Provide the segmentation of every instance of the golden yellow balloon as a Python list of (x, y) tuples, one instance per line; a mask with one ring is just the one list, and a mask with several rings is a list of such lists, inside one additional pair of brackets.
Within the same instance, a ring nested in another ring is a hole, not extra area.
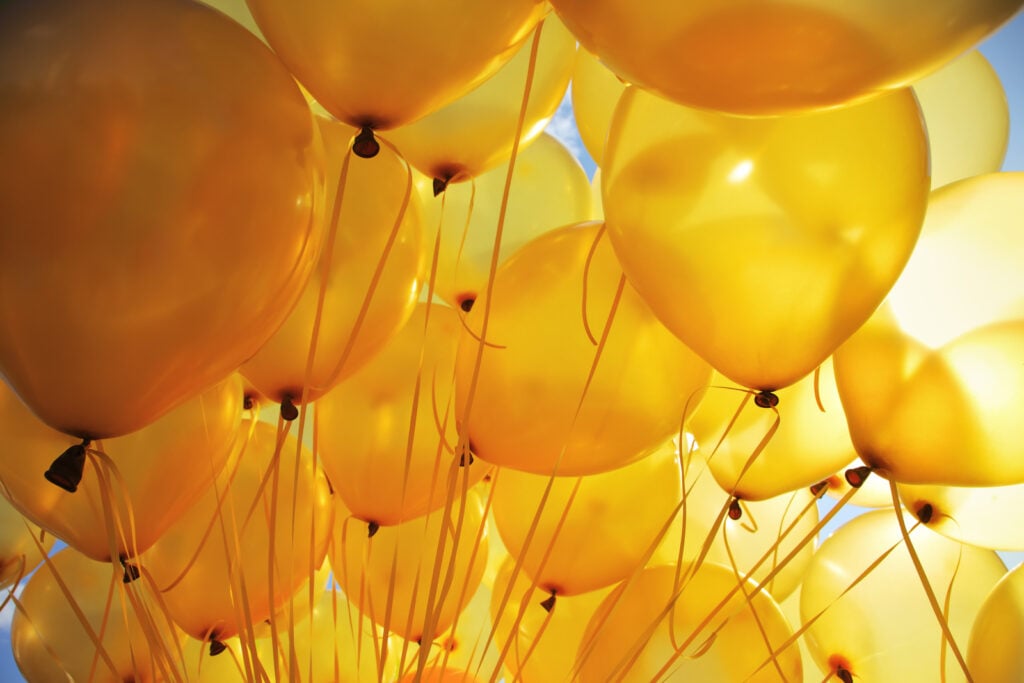
[(1024, 551), (1024, 530), (1009, 520), (1018, 519), (1024, 510), (1024, 484), (993, 487), (969, 487), (901, 484), (898, 488), (901, 499), (906, 508), (919, 516), (924, 508), (928, 519), (927, 526), (934, 531), (959, 542), (996, 550)]
[(862, 459), (890, 479), (905, 483), (931, 483), (961, 486), (1000, 486), (1024, 482), (1024, 463), (1019, 456), (1021, 425), (1016, 407), (1024, 400), (1024, 277), (1019, 265), (1024, 255), (1024, 239), (1017, 223), (1024, 210), (1024, 172), (984, 175), (943, 187), (932, 195), (921, 240), (885, 305), (834, 355), (837, 383), (854, 443)]
[[(682, 497), (682, 478), (678, 456), (674, 448), (664, 447), (633, 463), (604, 473), (579, 477), (557, 477), (552, 481), (546, 476), (507, 469), (499, 471), (494, 486), (492, 509), (499, 532), (510, 553), (521, 558), (523, 570), (536, 581), (538, 588), (554, 595), (574, 595), (609, 586), (626, 578), (642, 564), (645, 554), (658, 542), (658, 533), (672, 516)], [(527, 537), (532, 529), (532, 537), (527, 547)]]
[(622, 95), (609, 136), (602, 177), (608, 233), (628, 278), (667, 327), (729, 379), (751, 389), (776, 390), (792, 384), (821, 364), (878, 306), (904, 266), (921, 228), (928, 191), (927, 145), (916, 101), (907, 89), (853, 107), (798, 117), (765, 119), (738, 118), (686, 108), (632, 88)]
[[(624, 279), (608, 239), (597, 222), (561, 228), (539, 237), (517, 252), (496, 274), (491, 300), (479, 298), (469, 315), (457, 362), (456, 393), (459, 417), (474, 454), (491, 463), (540, 474), (576, 475), (606, 471), (637, 460), (679, 429), (685, 405), (708, 378), (708, 366), (663, 327)], [(480, 338), (485, 344), (477, 373), (477, 360)]]
[[(304, 396), (311, 402), (351, 374), (375, 354), (410, 316), (418, 295), (422, 252), (421, 214), (408, 165), (386, 146), (373, 159), (353, 158), (348, 151), (354, 130), (343, 124), (317, 116), (317, 121), (328, 155), (325, 222), (333, 221), (333, 212), (339, 212), (332, 249), (324, 251), (297, 304), (281, 328), (241, 370), (247, 379), (272, 400), (299, 402)], [(313, 366), (307, 376), (307, 367), (322, 289), (323, 293)]]
[(59, 468), (53, 459), (75, 444), (75, 440), (44, 425), (0, 382), (0, 479), (2, 492), (22, 513), (79, 551), (98, 561), (135, 556), (147, 549), (205, 493), (243, 437), (241, 433), (242, 385), (236, 374), (183, 403), (148, 426), (129, 435), (91, 443), (83, 457), (81, 480), (74, 492), (67, 491), (43, 477)]
[[(901, 546), (902, 536), (893, 510), (871, 511), (846, 523), (818, 548), (801, 588), (801, 612), (804, 623), (820, 614), (807, 633), (809, 647), (822, 671), (837, 674), (841, 668), (855, 680), (886, 682), (917, 680), (965, 680), (950, 646), (944, 645), (942, 631), (906, 548)], [(961, 652), (965, 652), (972, 623), (988, 593), (1006, 570), (996, 553), (959, 544), (923, 527), (909, 533), (931, 587), (946, 612), (946, 622)], [(846, 591), (872, 564), (894, 545), (895, 549), (850, 590)], [(909, 528), (917, 520), (905, 514), (905, 523)]]
[(972, 51), (961, 56), (930, 76), (914, 83), (913, 88), (922, 110), (929, 138), (932, 178), (931, 187), (935, 189), (960, 179), (1000, 171), (1009, 143), (1009, 112), (1005, 93), (997, 73), (979, 51)]
[(626, 87), (626, 83), (601, 63), (600, 59), (585, 49), (580, 49), (578, 55), (572, 81), (572, 92), (573, 113), (581, 138), (588, 152), (598, 165), (602, 165), (606, 140), (616, 105)]
[(6, 93), (0, 106), (0, 203), (4, 208), (0, 226), (0, 374), (45, 423), (68, 434), (95, 439), (119, 436), (143, 427), (179, 403), (230, 374), (263, 343), (284, 320), (314, 267), (320, 246), (319, 214), (322, 195), (322, 152), (306, 102), (279, 60), (255, 38), (219, 13), (197, 3), (166, 0), (133, 3), (60, 1), (41, 3), (20, 0), (0, 9), (0, 87)]
[(511, 155), (524, 98), (528, 98), (520, 142), (523, 148), (538, 136), (557, 109), (567, 88), (576, 58), (576, 39), (552, 13), (533, 32), (540, 32), (529, 93), (525, 90), (535, 41), (533, 34), (519, 48), (511, 60), (479, 86), (447, 105), (414, 122), (388, 132), (385, 136), (395, 144), (405, 159), (424, 174), (443, 183), (465, 181), (507, 161)]
[(351, 125), (384, 130), (413, 121), (458, 97), (495, 71), (510, 58), (548, 8), (541, 0), (503, 0), (485, 5), (469, 0), (447, 0), (425, 4), (361, 1), (341, 4), (328, 0), (295, 3), (288, 0), (247, 0), (255, 20), (275, 51), (301, 83), (333, 115)]
[[(424, 224), (431, 235), (440, 229), (440, 243), (435, 280), (435, 293), (454, 307), (475, 299), (486, 289), (508, 168), (507, 163), (480, 175), (471, 182), (449, 185), (442, 195), (434, 197), (432, 179), (420, 175), (417, 185), (424, 208)], [(555, 138), (545, 133), (521, 151), (515, 163), (504, 219), (499, 256), (499, 265), (532, 239), (555, 228), (592, 219), (592, 204), (585, 172), (570, 151)]]
[(455, 450), (458, 444), (453, 401), (453, 382), (456, 354), (461, 328), (457, 313), (442, 304), (420, 304), (410, 320), (371, 363), (317, 402), (317, 432), (321, 462), (337, 494), (355, 518), (387, 527), (412, 519), (443, 506), (451, 492), (458, 497), (467, 478), (470, 486), (484, 476), (489, 466)]
[(1024, 565), (1019, 565), (1004, 576), (994, 587), (978, 611), (971, 632), (966, 656), (969, 669), (975, 683), (1004, 683), (1024, 680), (1024, 651), (1019, 647), (1024, 637)]
[(626, 0), (555, 0), (551, 3), (582, 44), (628, 81), (684, 104), (739, 114), (776, 114), (837, 106), (911, 83), (975, 45), (1020, 9), (1020, 0), (980, 0), (966, 4), (957, 0), (891, 3), (880, 0), (858, 0), (838, 5), (827, 0), (767, 0), (649, 2), (640, 7)]
[[(775, 601), (764, 592), (755, 592), (753, 583), (740, 584), (732, 570), (706, 561), (684, 583), (676, 584), (676, 566), (662, 566), (645, 570), (633, 581), (625, 583), (606, 597), (589, 622), (579, 650), (577, 665), (581, 683), (617, 680), (632, 682), (659, 680), (682, 681), (763, 681), (800, 680), (802, 671), (799, 651), (795, 645), (777, 654), (776, 663), (759, 668), (774, 650), (781, 648), (793, 631)], [(708, 623), (701, 624), (724, 600), (724, 605)]]
[(13, 585), (32, 572), (49, 552), (53, 546), (55, 538), (24, 518), (21, 513), (10, 504), (6, 498), (0, 498), (0, 590)]

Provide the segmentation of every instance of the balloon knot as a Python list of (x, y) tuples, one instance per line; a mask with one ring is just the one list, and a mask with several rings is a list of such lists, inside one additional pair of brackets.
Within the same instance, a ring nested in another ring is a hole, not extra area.
[(728, 515), (731, 520), (736, 521), (742, 518), (742, 509), (739, 502), (739, 498), (733, 498), (730, 502), (728, 511)]
[(449, 179), (444, 179), (436, 177), (432, 180), (433, 195), (436, 197), (443, 193), (446, 189), (449, 183)]
[(70, 447), (54, 460), (44, 475), (49, 482), (70, 493), (74, 493), (80, 483), (83, 476), (86, 459), (86, 449), (90, 443), (90, 439), (83, 439), (82, 443)]
[(374, 521), (370, 521), (367, 526), (368, 532), (368, 538), (372, 538), (379, 531), (380, 527), (378, 523)]
[(819, 499), (824, 496), (830, 487), (830, 482), (826, 479), (815, 484), (810, 487), (810, 491), (814, 497)]
[(770, 390), (763, 390), (754, 395), (754, 403), (759, 407), (768, 409), (769, 408), (775, 408), (779, 402), (778, 396)]
[(123, 570), (122, 582), (125, 584), (131, 583), (140, 578), (141, 574), (138, 566), (128, 561), (125, 556), (120, 556), (119, 560)]
[(546, 612), (550, 613), (554, 607), (556, 602), (556, 590), (552, 589), (550, 592), (550, 597), (549, 597), (540, 603), (541, 607), (545, 609)]
[(871, 468), (867, 466), (859, 466), (861, 467), (852, 468), (845, 471), (844, 475), (847, 482), (852, 488), (860, 488), (865, 482), (867, 478), (871, 473)]
[(285, 396), (281, 402), (280, 413), (282, 418), (286, 421), (291, 422), (298, 418), (300, 412), (290, 396)]
[(360, 158), (369, 159), (377, 156), (380, 150), (380, 144), (376, 139), (372, 130), (368, 127), (363, 127), (354, 139), (352, 148), (354, 153)]
[(853, 676), (851, 672), (841, 666), (836, 669), (836, 677), (843, 683), (853, 683)]
[(458, 303), (460, 308), (463, 312), (469, 313), (472, 309), (474, 305), (475, 301), (474, 297), (467, 296), (460, 299)]
[(920, 522), (927, 525), (933, 519), (934, 510), (932, 505), (928, 503), (924, 503), (923, 505), (919, 506), (916, 512), (916, 515)]
[(252, 410), (255, 405), (255, 398), (251, 395), (245, 395), (243, 399), (243, 406), (244, 410)]
[(210, 643), (209, 652), (210, 656), (216, 656), (224, 652), (227, 648), (226, 644), (221, 641), (217, 640), (215, 637), (211, 636), (209, 643)]

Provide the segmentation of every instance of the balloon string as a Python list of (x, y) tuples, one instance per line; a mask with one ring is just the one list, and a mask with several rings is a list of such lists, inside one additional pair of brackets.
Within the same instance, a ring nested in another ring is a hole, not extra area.
[[(458, 275), (461, 267), (465, 244), (467, 240), (475, 207), (476, 185), (476, 177), (470, 179), (470, 196), (465, 219), (460, 239), (453, 271), (453, 278), (454, 283), (458, 283)], [(443, 221), (444, 199), (448, 192), (442, 194), (442, 223)]]
[(71, 676), (59, 655), (43, 636), (42, 632), (38, 628), (25, 608), (22, 602), (17, 596), (13, 595), (13, 591), (16, 586), (12, 586), (12, 590), (11, 601), (15, 608), (21, 615), (28, 625), (35, 633), (37, 637), (37, 641), (44, 649), (55, 665), (64, 675), (67, 681), (74, 681), (73, 677)]
[(588, 292), (589, 276), (594, 256), (607, 227), (602, 223), (596, 234), (594, 239), (590, 247), (585, 261), (583, 273), (581, 304), (581, 313), (584, 330), (588, 338), (592, 345), (597, 346), (597, 341), (591, 329), (587, 312)]
[[(277, 440), (275, 450), (268, 467), (270, 474), (270, 508), (268, 516), (266, 500), (263, 496), (264, 521), (267, 525), (268, 533), (268, 551), (266, 560), (267, 580), (267, 596), (269, 600), (269, 606), (272, 612), (275, 593), (276, 578), (280, 571), (277, 561), (277, 520), (279, 509), (279, 494), (281, 455), (284, 445), (284, 433), (288, 430), (283, 417), (279, 416), (279, 430), (281, 434)], [(273, 649), (276, 654), (281, 646), (278, 629), (272, 626), (270, 630)], [(277, 657), (275, 655), (274, 660), (275, 675), (278, 680), (282, 680)], [(292, 520), (295, 520), (298, 497), (292, 497)], [(297, 471), (293, 487), (293, 495), (297, 493), (298, 481)], [(288, 576), (289, 587), (293, 582), (294, 576)], [(293, 540), (292, 549), (294, 549), (294, 525), (291, 536)], [(300, 460), (296, 458), (296, 471)], [(243, 526), (243, 534), (247, 527)]]
[(820, 390), (820, 382), (821, 364), (815, 368), (813, 385), (814, 389), (814, 394), (815, 400), (820, 412), (825, 413), (826, 410), (822, 401)]
[[(943, 619), (948, 623), (951, 605), (953, 586), (960, 569), (963, 556), (963, 544), (957, 544), (957, 550), (958, 554), (949, 583), (947, 587), (943, 605)], [(944, 638), (940, 642), (940, 667), (941, 683), (946, 683), (946, 642)]]
[(554, 614), (554, 609), (547, 611), (525, 654), (520, 659), (518, 655), (519, 643), (519, 638), (516, 636), (517, 630), (513, 628), (510, 640), (515, 640), (517, 653), (516, 662), (516, 672), (514, 677), (512, 683), (518, 683), (522, 680), (523, 670), (535, 651), (540, 641), (547, 629)]
[(895, 481), (890, 481), (890, 488), (894, 511), (910, 557), (932, 610), (939, 624), (944, 639), (949, 645), (968, 683), (973, 683), (973, 679), (962, 654), (957, 644), (925, 572), (919, 556), (910, 538), (899, 499), (897, 486)]
[(266, 488), (270, 482), (273, 474), (276, 470), (276, 463), (279, 459), (283, 446), (291, 427), (291, 421), (284, 420), (283, 416), (279, 415), (275, 439), (274, 451), (267, 467), (262, 474), (260, 481), (249, 504), (241, 526), (242, 533), (244, 533), (266, 495)]

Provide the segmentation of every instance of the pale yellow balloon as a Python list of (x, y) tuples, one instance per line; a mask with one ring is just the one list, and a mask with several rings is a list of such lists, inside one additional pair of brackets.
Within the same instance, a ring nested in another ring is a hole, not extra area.
[(47, 533), (29, 521), (3, 497), (0, 497), (0, 589), (11, 586), (32, 572), (49, 552), (55, 541), (55, 536)]
[[(731, 570), (706, 561), (684, 584), (676, 584), (676, 567), (664, 566), (647, 569), (606, 597), (591, 619), (582, 642), (577, 661), (580, 683), (594, 683), (616, 680), (634, 683), (663, 680), (681, 683), (685, 681), (775, 681), (800, 679), (802, 669), (799, 650), (795, 646), (787, 648), (776, 656), (776, 665), (760, 666), (774, 650), (779, 649), (791, 635), (792, 629), (774, 600), (765, 592), (755, 592), (753, 582), (741, 584)], [(723, 602), (723, 607), (705, 624), (701, 623)]]
[[(814, 661), (806, 642), (806, 636), (802, 634), (797, 641), (803, 666), (803, 683), (821, 683), (826, 672), (819, 670)], [(793, 627), (795, 632), (802, 624), (800, 610), (800, 596), (801, 590), (798, 586), (797, 589), (784, 600), (779, 602), (779, 606), (786, 618)]]
[(580, 48), (573, 76), (571, 89), (574, 115), (580, 136), (590, 155), (600, 167), (602, 161), (607, 137), (615, 107), (627, 84), (602, 63), (599, 58), (584, 48)]
[[(434, 196), (432, 179), (419, 175), (417, 185), (424, 211), (425, 232), (434, 237), (427, 242), (432, 246), (440, 229), (440, 240), (435, 287), (435, 293), (454, 307), (480, 295), (486, 288), (509, 164), (504, 163), (467, 183), (451, 184), (441, 196)], [(498, 263), (503, 263), (518, 249), (540, 234), (562, 226), (592, 219), (592, 201), (586, 174), (572, 153), (555, 138), (545, 133), (521, 151), (514, 165), (508, 203), (505, 211)], [(429, 269), (431, 260), (427, 257), (424, 268)]]
[(967, 663), (975, 683), (1008, 683), (1024, 681), (1024, 650), (1020, 645), (1024, 640), (1024, 565), (1019, 565), (1004, 576), (995, 586), (982, 605), (972, 626), (967, 653)]
[[(869, 475), (860, 480), (860, 484), (853, 493), (848, 504), (864, 508), (886, 508), (892, 505), (890, 482), (881, 476), (873, 476)], [(847, 481), (847, 472), (853, 470), (852, 474), (862, 478), (864, 472), (870, 470), (861, 459), (857, 458), (846, 467), (829, 477), (827, 493), (830, 497), (836, 500), (843, 499), (854, 487)]]
[(964, 487), (929, 485), (899, 485), (899, 492), (903, 503), (908, 510), (920, 517), (922, 508), (929, 519), (927, 527), (958, 542), (997, 550), (1024, 550), (1024, 529), (1012, 520), (1020, 519), (1024, 511), (1024, 484), (996, 487)]
[[(836, 673), (841, 667), (856, 680), (882, 683), (911, 681), (966, 680), (949, 646), (940, 657), (944, 637), (902, 539), (893, 510), (871, 511), (846, 523), (819, 548), (805, 575), (801, 598), (801, 612), (804, 622), (824, 612), (808, 630), (808, 642), (819, 668)], [(961, 652), (965, 652), (972, 623), (988, 593), (1006, 571), (995, 552), (961, 545), (925, 528), (917, 528), (910, 536), (939, 604), (949, 604), (946, 621)], [(878, 558), (895, 544), (895, 549), (857, 585), (844, 594), (848, 587)], [(904, 515), (908, 529), (917, 519)]]
[[(388, 132), (385, 137), (393, 142), (407, 161), (427, 176), (445, 183), (466, 181), (507, 161), (512, 153), (524, 96), (528, 98), (520, 141), (521, 149), (537, 137), (558, 108), (568, 85), (576, 59), (576, 39), (552, 12), (518, 49), (510, 61), (479, 86), (447, 105), (411, 123)], [(525, 89), (530, 68), (536, 30), (540, 32), (529, 93)]]
[(1018, 407), (1024, 400), (1024, 282), (1024, 234), (1019, 228), (1019, 217), (1024, 214), (1024, 173), (998, 173), (967, 179), (933, 192), (920, 242), (886, 303), (834, 356), (837, 383), (854, 443), (862, 459), (889, 478), (906, 483), (936, 483), (964, 486), (997, 486), (1024, 482), (1024, 461), (1019, 457), (1022, 428)]
[(938, 71), (915, 83), (913, 89), (921, 107), (929, 138), (932, 179), (931, 187), (935, 189), (960, 179), (1000, 171), (1009, 143), (1009, 110), (1005, 93), (998, 75), (980, 51), (971, 51), (951, 62)]

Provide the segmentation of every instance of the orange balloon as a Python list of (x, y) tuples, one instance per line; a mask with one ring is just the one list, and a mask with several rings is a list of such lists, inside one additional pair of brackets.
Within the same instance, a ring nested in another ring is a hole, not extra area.
[(322, 152), (306, 101), (282, 65), (261, 42), (223, 15), (198, 3), (163, 0), (126, 4), (115, 0), (35, 2), (5, 2), (0, 15), (0, 87), (6, 93), (0, 105), (0, 203), (4, 208), (0, 227), (0, 373), (23, 400), (50, 426), (77, 437), (97, 439), (123, 435), (141, 428), (181, 402), (230, 374), (273, 333), (293, 306), (316, 261), (320, 245), (319, 213), (322, 196)]
[(54, 537), (30, 522), (4, 498), (0, 498), (0, 589), (13, 585), (32, 572), (49, 552), (54, 543)]
[(182, 404), (138, 432), (90, 444), (78, 490), (71, 494), (43, 478), (55, 457), (75, 443), (73, 439), (44, 425), (0, 382), (0, 450), (18, 454), (18, 458), (0, 458), (0, 490), (22, 513), (79, 551), (99, 561), (136, 556), (147, 549), (206, 492), (241, 440), (242, 385), (236, 374)]
[(403, 677), (399, 683), (415, 683), (417, 680), (420, 683), (483, 683), (480, 679), (471, 674), (469, 671), (460, 669), (456, 667), (435, 666), (425, 669), (420, 672), (413, 672)]

